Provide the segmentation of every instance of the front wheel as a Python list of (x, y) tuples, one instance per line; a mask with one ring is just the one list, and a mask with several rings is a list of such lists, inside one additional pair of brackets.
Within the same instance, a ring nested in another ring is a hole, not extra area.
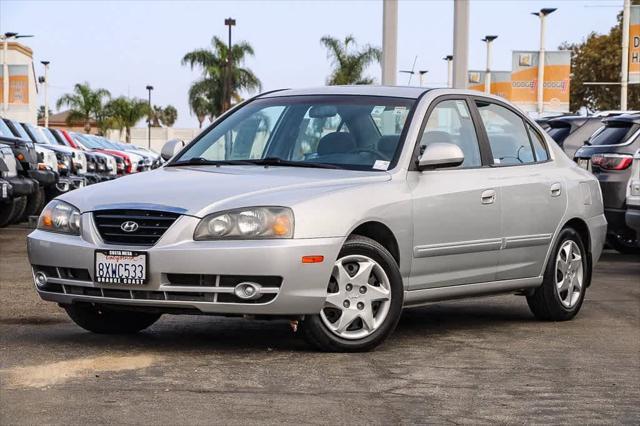
[(366, 237), (354, 236), (347, 240), (334, 265), (327, 289), (327, 296), (324, 306), (318, 315), (307, 316), (301, 324), (301, 330), (307, 341), (320, 350), (335, 352), (355, 352), (371, 350), (383, 342), (395, 328), (400, 317), (404, 294), (402, 280), (396, 261), (382, 245)]
[(583, 302), (591, 271), (588, 254), (578, 233), (573, 228), (566, 228), (561, 231), (546, 268), (542, 285), (536, 289), (534, 293), (526, 298), (531, 311), (537, 319), (552, 321), (563, 321), (572, 319), (579, 311)]
[(71, 319), (79, 326), (94, 333), (103, 334), (131, 334), (136, 333), (150, 326), (160, 318), (161, 314), (121, 310), (113, 310), (99, 306), (85, 303), (76, 303), (78, 304), (64, 305), (64, 308)]

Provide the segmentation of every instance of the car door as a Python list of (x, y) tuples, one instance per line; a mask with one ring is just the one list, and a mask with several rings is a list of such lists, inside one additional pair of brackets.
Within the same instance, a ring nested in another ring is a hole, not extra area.
[(518, 112), (504, 104), (484, 99), (476, 99), (475, 103), (483, 125), (482, 131), (489, 142), (494, 170), (499, 171), (500, 179), (498, 185), (501, 198), (500, 202), (501, 232), (503, 243), (500, 253), (496, 275), (496, 280), (536, 277), (540, 275), (554, 234), (564, 213), (567, 201), (564, 181), (561, 176), (561, 171), (554, 162), (549, 161), (548, 149), (541, 135)]
[(500, 199), (498, 182), (487, 164), (488, 149), (480, 144), (469, 100), (465, 97), (447, 97), (436, 101), (428, 110), (415, 154), (416, 159), (428, 144), (441, 142), (457, 144), (465, 155), (464, 163), (460, 167), (421, 171), (409, 171), (408, 178), (412, 196), (413, 222), (413, 253), (412, 268), (409, 286), (410, 290), (490, 281), (494, 280), (501, 240), (500, 235)]

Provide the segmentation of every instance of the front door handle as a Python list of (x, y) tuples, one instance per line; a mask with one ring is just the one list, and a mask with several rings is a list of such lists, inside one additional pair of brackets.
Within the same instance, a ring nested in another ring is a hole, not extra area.
[(496, 198), (496, 191), (492, 189), (491, 190), (487, 190), (483, 192), (481, 196), (481, 200), (482, 204), (492, 204), (495, 202)]
[(551, 185), (550, 192), (552, 197), (557, 197), (561, 195), (561, 193), (562, 187), (560, 183), (553, 183), (555, 184)]

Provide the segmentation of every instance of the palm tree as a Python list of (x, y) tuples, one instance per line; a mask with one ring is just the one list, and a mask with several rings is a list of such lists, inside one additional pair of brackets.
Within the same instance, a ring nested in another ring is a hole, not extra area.
[(57, 101), (56, 106), (59, 110), (62, 106), (70, 107), (70, 113), (67, 119), (67, 124), (77, 123), (79, 122), (84, 123), (84, 129), (87, 134), (91, 129), (91, 120), (98, 120), (102, 113), (104, 106), (104, 100), (110, 98), (110, 93), (105, 89), (100, 89), (92, 90), (88, 82), (84, 83), (77, 83), (74, 87), (73, 92), (65, 94)]
[(343, 41), (330, 36), (325, 36), (320, 39), (321, 43), (328, 51), (327, 55), (332, 61), (334, 69), (327, 81), (328, 85), (370, 84), (374, 82), (373, 78), (363, 76), (364, 71), (371, 63), (380, 62), (382, 53), (380, 48), (367, 45), (359, 50), (353, 35), (347, 35)]
[(168, 127), (172, 127), (175, 123), (177, 119), (178, 114), (177, 110), (174, 106), (170, 105), (168, 105), (163, 109), (161, 117), (161, 123)]
[(201, 129), (204, 121), (209, 114), (210, 110), (211, 103), (205, 95), (196, 94), (192, 97), (190, 90), (189, 105), (192, 113), (196, 115), (199, 123), (199, 128)]
[(130, 130), (133, 127), (142, 119), (148, 115), (148, 104), (145, 100), (134, 98), (120, 97), (111, 101), (105, 106), (113, 122), (113, 126), (121, 131), (125, 128), (126, 134), (126, 142), (130, 143), (131, 139)]
[[(197, 67), (202, 70), (202, 78), (193, 83), (189, 92), (189, 102), (192, 110), (195, 114), (193, 102), (198, 98), (203, 97), (208, 101), (208, 114), (212, 120), (231, 106), (226, 104), (223, 95), (225, 79), (229, 76), (230, 84), (230, 98), (237, 102), (241, 99), (240, 92), (245, 91), (251, 92), (261, 89), (261, 82), (251, 70), (241, 66), (246, 57), (255, 55), (251, 45), (246, 42), (240, 42), (231, 46), (231, 65), (227, 67), (228, 48), (227, 44), (215, 35), (211, 40), (212, 49), (197, 49), (186, 54), (182, 60), (182, 65), (188, 65), (193, 69)], [(203, 102), (199, 99), (198, 103)]]

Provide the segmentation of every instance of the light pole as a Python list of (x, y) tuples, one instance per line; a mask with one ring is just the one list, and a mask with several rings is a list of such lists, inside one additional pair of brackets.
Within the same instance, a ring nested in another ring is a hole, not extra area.
[(40, 61), (44, 66), (45, 71), (44, 72), (44, 81), (42, 81), (44, 88), (44, 127), (49, 127), (49, 115), (48, 92), (48, 70), (50, 61)]
[(452, 84), (454, 88), (461, 89), (465, 89), (467, 85), (468, 75), (468, 54), (469, 32), (469, 0), (454, 0), (454, 23), (453, 46), (453, 54), (454, 58), (453, 69), (453, 79)]
[(421, 88), (423, 85), (423, 81), (424, 77), (428, 72), (428, 70), (419, 70), (418, 72), (419, 76), (419, 80), (420, 86)]
[(148, 148), (150, 151), (151, 147), (151, 115), (152, 111), (151, 102), (151, 93), (154, 88), (153, 86), (147, 84), (146, 88), (148, 91)]
[(486, 56), (486, 62), (485, 85), (485, 93), (490, 95), (491, 91), (491, 48), (492, 42), (499, 36), (493, 35), (488, 35), (482, 39), (486, 44), (487, 51)]
[(0, 38), (3, 42), (3, 97), (2, 101), (3, 105), (3, 110), (4, 112), (8, 111), (9, 97), (9, 83), (8, 60), (8, 43), (9, 39), (16, 39), (20, 38), (33, 37), (32, 35), (21, 35), (15, 32), (5, 32), (4, 34), (0, 34)]
[(628, 68), (629, 46), (629, 38), (630, 16), (631, 0), (624, 0), (623, 13), (622, 43), (621, 80), (621, 96), (620, 109), (623, 111), (627, 111), (628, 78)]
[(452, 86), (453, 64), (453, 55), (448, 55), (443, 58), (443, 60), (447, 61), (447, 87), (451, 88)]
[(397, 53), (397, 40), (398, 18), (398, 0), (383, 0), (383, 29), (382, 52), (382, 85), (396, 85)]
[(227, 67), (224, 84), (223, 97), (223, 112), (230, 108), (231, 100), (231, 79), (232, 59), (232, 55), (231, 51), (232, 47), (232, 27), (236, 25), (236, 20), (232, 18), (227, 18), (224, 22), (227, 27), (228, 25), (228, 40), (227, 63)]
[(532, 14), (539, 17), (540, 21), (540, 46), (538, 62), (537, 100), (537, 110), (540, 116), (544, 110), (544, 101), (543, 97), (544, 93), (544, 78), (545, 56), (545, 38), (545, 17), (558, 9), (556, 8), (543, 8), (538, 12), (532, 12)]

